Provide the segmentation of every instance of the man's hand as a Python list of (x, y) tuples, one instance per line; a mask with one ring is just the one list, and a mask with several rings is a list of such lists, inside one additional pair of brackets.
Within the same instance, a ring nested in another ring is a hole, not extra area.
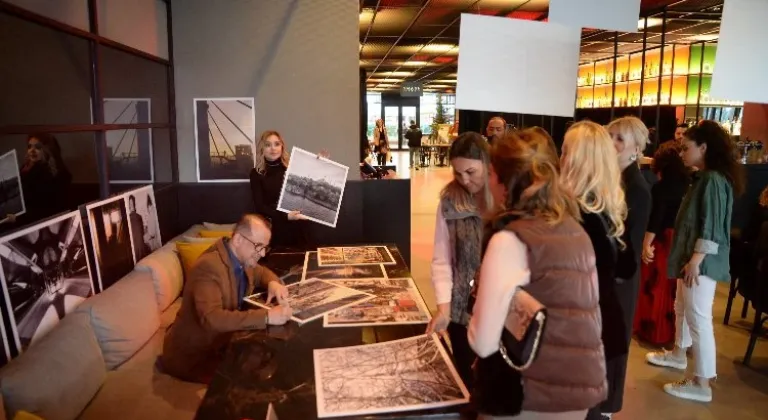
[(268, 310), (268, 325), (284, 325), (290, 318), (292, 314), (292, 310), (289, 306), (285, 305), (278, 305)]
[[(288, 306), (289, 302), (288, 301), (289, 293), (287, 287), (277, 281), (271, 281), (268, 285), (268, 294), (267, 298), (266, 303), (269, 304), (275, 299), (278, 305)], [(270, 316), (271, 319), (271, 313)]]
[(308, 219), (299, 211), (291, 211), (293, 212), (289, 212), (287, 218), (291, 221), (304, 220)]

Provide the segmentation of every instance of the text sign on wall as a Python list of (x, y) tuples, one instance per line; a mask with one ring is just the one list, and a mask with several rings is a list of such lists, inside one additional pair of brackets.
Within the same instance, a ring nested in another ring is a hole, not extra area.
[(423, 87), (421, 82), (405, 82), (401, 84), (400, 92), (402, 97), (421, 97), (423, 92)]

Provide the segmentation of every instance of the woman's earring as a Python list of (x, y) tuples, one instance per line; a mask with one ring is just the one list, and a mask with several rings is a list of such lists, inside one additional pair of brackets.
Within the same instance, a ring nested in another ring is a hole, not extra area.
[(636, 154), (632, 154), (630, 157), (630, 161), (634, 161), (633, 162), (637, 160), (637, 156)]

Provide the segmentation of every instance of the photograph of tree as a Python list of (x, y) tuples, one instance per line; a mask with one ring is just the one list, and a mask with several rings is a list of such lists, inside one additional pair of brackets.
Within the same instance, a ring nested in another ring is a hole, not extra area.
[(13, 215), (18, 216), (26, 212), (25, 206), (17, 157), (15, 149), (0, 156), (0, 224), (7, 220), (8, 215)]
[(123, 195), (119, 195), (100, 202), (87, 205), (86, 210), (89, 220), (89, 224), (96, 263), (96, 270), (101, 292), (105, 290), (131, 271), (135, 263), (131, 238), (129, 232), (129, 222), (127, 208)]
[(467, 403), (470, 395), (459, 377), (447, 354), (435, 335), (414, 337), (381, 343), (355, 346), (314, 350), (314, 361), (318, 418), (386, 413), (437, 408)]
[(306, 151), (297, 147), (292, 147), (290, 162), (287, 169), (277, 208), (280, 211), (286, 212), (299, 211), (310, 220), (335, 228), (347, 178), (348, 167)]
[(395, 265), (384, 265), (383, 267), (388, 278), (405, 278), (411, 276), (410, 270), (402, 255), (399, 251), (396, 246), (387, 247), (395, 260)]
[[(319, 318), (328, 312), (346, 307), (373, 298), (370, 294), (316, 279), (312, 279), (287, 286), (289, 293), (289, 301), (293, 312), (292, 319), (300, 324)], [(269, 308), (273, 306), (265, 303), (266, 293), (260, 293), (246, 297), (245, 301), (262, 308)]]
[[(107, 146), (110, 183), (132, 183), (153, 182), (154, 178), (152, 130), (144, 127), (144, 129), (131, 129), (111, 130), (106, 132), (106, 140)], [(130, 124), (151, 123), (151, 98), (104, 98), (104, 119), (107, 124)]]
[(249, 173), (254, 166), (255, 128), (254, 98), (199, 98), (194, 100), (194, 115), (197, 169), (199, 182), (215, 182), (248, 181)]
[(309, 278), (328, 279), (357, 279), (380, 278), (387, 278), (382, 264), (373, 265), (351, 266), (320, 267), (318, 263), (318, 253), (314, 251), (306, 253), (302, 281)]
[(317, 248), (320, 267), (332, 266), (353, 265), (371, 265), (380, 264), (391, 265), (396, 263), (394, 258), (386, 246), (359, 246), (355, 247), (337, 247)]
[(20, 353), (51, 330), (60, 320), (93, 293), (93, 284), (84, 244), (84, 234), (79, 212), (71, 212), (0, 238), (0, 274), (5, 302), (10, 311), (10, 318), (16, 351)]
[(398, 324), (421, 324), (428, 323), (431, 318), (429, 310), (412, 279), (408, 278), (395, 279), (339, 280), (328, 280), (328, 282), (374, 295), (373, 299), (328, 313), (324, 318), (324, 326), (328, 327), (397, 325)]

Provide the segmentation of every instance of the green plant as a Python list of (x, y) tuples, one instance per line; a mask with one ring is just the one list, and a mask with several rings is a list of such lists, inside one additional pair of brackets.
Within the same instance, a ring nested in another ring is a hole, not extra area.
[(442, 102), (442, 95), (437, 93), (437, 98), (436, 113), (430, 126), (431, 127), (430, 140), (437, 140), (438, 136), (439, 125), (444, 124), (448, 122), (447, 120)]

